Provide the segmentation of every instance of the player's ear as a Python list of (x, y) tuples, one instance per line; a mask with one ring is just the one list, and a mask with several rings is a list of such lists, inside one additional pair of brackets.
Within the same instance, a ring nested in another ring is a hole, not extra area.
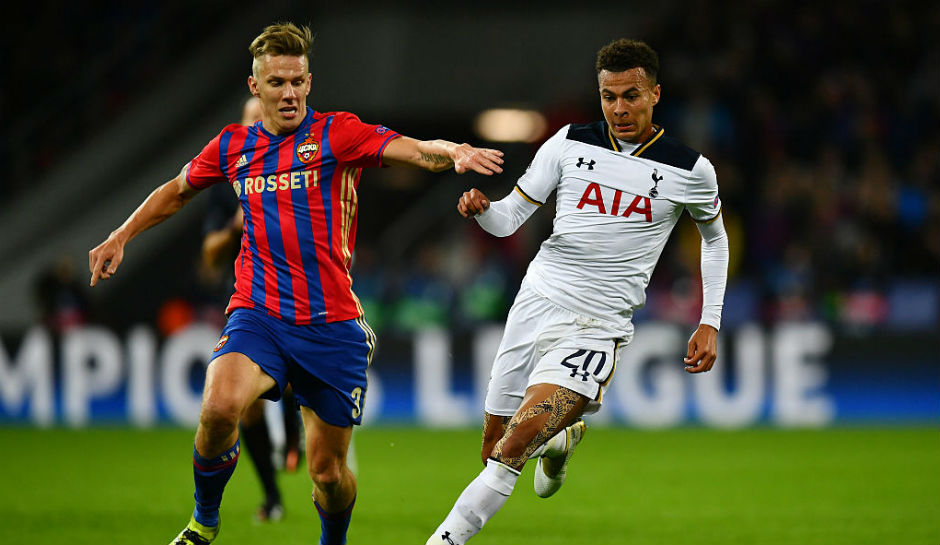
[(655, 106), (659, 101), (661, 94), (661, 88), (659, 84), (656, 84), (653, 89), (652, 92), (652, 105)]
[(250, 75), (247, 81), (250, 93), (257, 98), (259, 96), (258, 87), (256, 78), (252, 75)]

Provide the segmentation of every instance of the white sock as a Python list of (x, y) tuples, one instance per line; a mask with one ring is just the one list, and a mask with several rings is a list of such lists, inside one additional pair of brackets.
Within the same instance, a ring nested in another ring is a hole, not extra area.
[(541, 456), (556, 457), (565, 452), (567, 445), (567, 441), (566, 428), (564, 428), (536, 449), (529, 457), (530, 460)]
[(495, 460), (488, 460), (486, 468), (467, 486), (457, 500), (453, 508), (431, 538), (427, 543), (444, 543), (450, 545), (462, 545), (479, 532), (483, 526), (505, 503), (514, 488), (519, 472)]

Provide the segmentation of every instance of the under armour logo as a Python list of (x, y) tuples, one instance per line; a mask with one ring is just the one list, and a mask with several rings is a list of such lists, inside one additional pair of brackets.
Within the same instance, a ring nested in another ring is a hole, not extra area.
[(658, 184), (663, 178), (662, 176), (658, 176), (658, 170), (654, 168), (653, 174), (652, 172), (651, 177), (654, 182), (654, 186), (650, 189), (649, 194), (650, 197), (654, 198), (658, 196)]
[(593, 166), (595, 165), (595, 161), (593, 160), (588, 161), (590, 162), (585, 162), (583, 157), (579, 157), (578, 164), (577, 162), (576, 167), (580, 168), (583, 165), (587, 165), (588, 170), (593, 170)]
[(447, 531), (441, 536), (441, 539), (445, 541), (450, 545), (456, 545), (456, 544), (450, 537), (450, 533), (451, 532)]

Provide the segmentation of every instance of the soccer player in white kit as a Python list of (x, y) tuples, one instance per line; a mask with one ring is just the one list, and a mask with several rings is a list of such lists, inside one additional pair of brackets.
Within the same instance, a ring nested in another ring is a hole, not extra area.
[(586, 429), (580, 415), (597, 411), (616, 366), (633, 335), (632, 314), (645, 304), (645, 290), (670, 233), (684, 210), (696, 221), (702, 238), (701, 257), (703, 304), (701, 323), (688, 341), (685, 369), (690, 373), (707, 372), (715, 362), (729, 255), (728, 240), (723, 225), (715, 169), (706, 157), (666, 135), (664, 129), (652, 123), (652, 111), (660, 97), (658, 54), (644, 42), (622, 39), (606, 45), (598, 53), (596, 67), (604, 121), (582, 125), (567, 125), (544, 143), (511, 194), (495, 203), (475, 188), (461, 195), (457, 210), (496, 236), (510, 236), (553, 192), (557, 191), (553, 231), (531, 263), (509, 314), (486, 394), (482, 453), (485, 469), (469, 484), (427, 544), (464, 545), (506, 502), (527, 459), (536, 458), (535, 489), (540, 497), (551, 496), (564, 482), (570, 457)]

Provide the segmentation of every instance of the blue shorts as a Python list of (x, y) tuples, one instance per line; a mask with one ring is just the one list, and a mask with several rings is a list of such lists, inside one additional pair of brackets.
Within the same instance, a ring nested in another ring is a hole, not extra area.
[(231, 313), (212, 358), (231, 352), (244, 354), (275, 380), (276, 386), (261, 397), (277, 401), (289, 383), (299, 404), (311, 409), (324, 421), (335, 426), (346, 427), (360, 424), (367, 386), (366, 370), (371, 361), (375, 343), (375, 335), (363, 317), (350, 320), (310, 325), (294, 325), (273, 317), (263, 311), (240, 308)]

